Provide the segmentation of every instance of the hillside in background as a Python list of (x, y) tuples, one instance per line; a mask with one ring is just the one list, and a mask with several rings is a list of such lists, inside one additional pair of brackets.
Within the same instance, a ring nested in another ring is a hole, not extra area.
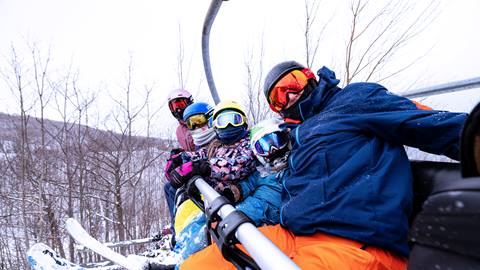
[[(94, 128), (88, 126), (61, 122), (59, 121), (44, 119), (45, 141), (50, 146), (62, 138), (57, 137), (62, 134), (69, 134), (70, 137), (77, 136), (87, 137), (93, 140), (99, 140), (111, 137), (117, 138), (118, 141), (123, 136), (127, 136), (127, 134), (122, 134)], [(13, 115), (0, 112), (0, 142), (13, 142), (18, 141), (21, 137), (22, 123), (20, 115)], [(130, 143), (137, 145), (143, 145), (156, 146), (160, 150), (168, 151), (176, 142), (171, 140), (151, 137), (137, 136), (131, 136), (131, 140)], [(30, 142), (40, 142), (42, 134), (41, 120), (35, 117), (26, 115), (26, 135)]]

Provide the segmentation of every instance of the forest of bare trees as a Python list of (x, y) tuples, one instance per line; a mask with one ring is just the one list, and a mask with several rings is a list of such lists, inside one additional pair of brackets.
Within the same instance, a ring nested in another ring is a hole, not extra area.
[[(133, 92), (131, 81), (131, 65), (128, 69), (122, 100), (114, 100), (117, 104), (108, 116), (115, 127), (103, 129), (89, 127), (88, 110), (95, 97), (82, 97), (82, 90), (77, 88), (77, 77), (71, 72), (59, 77), (49, 70), (50, 54), (42, 54), (34, 44), (30, 45), (29, 65), (25, 65), (13, 48), (8, 68), (2, 70), (2, 75), (18, 102), (19, 115), (1, 115), (2, 130), (0, 140), (0, 169), (2, 173), (0, 194), (0, 269), (28, 269), (25, 252), (32, 243), (44, 242), (73, 261), (81, 261), (74, 249), (74, 241), (67, 236), (62, 225), (67, 217), (76, 217), (94, 237), (106, 242), (140, 238), (155, 235), (170, 221), (163, 194), (163, 169), (165, 160), (164, 155), (175, 143), (166, 136), (162, 139), (136, 134), (132, 127), (137, 122), (148, 122), (151, 115), (147, 91), (146, 99), (140, 104), (132, 105), (129, 100)], [(43, 116), (47, 107), (55, 108), (62, 117), (62, 121), (50, 121)]]
[[(158, 106), (152, 107), (150, 97), (151, 87), (134, 85), (133, 63), (129, 62), (125, 77), (117, 96), (111, 98), (114, 104), (106, 115), (97, 115), (92, 119), (92, 107), (97, 98), (95, 93), (79, 87), (78, 73), (71, 68), (61, 72), (51, 69), (50, 52), (43, 51), (30, 43), (28, 53), (19, 53), (13, 46), (6, 64), (2, 63), (0, 77), (6, 82), (8, 92), (15, 97), (19, 115), (0, 114), (0, 175), (0, 269), (29, 269), (25, 257), (26, 251), (33, 243), (44, 242), (72, 261), (80, 262), (85, 259), (75, 250), (73, 241), (65, 232), (63, 224), (66, 217), (75, 217), (96, 238), (106, 243), (152, 236), (170, 221), (163, 193), (163, 168), (168, 150), (175, 146), (171, 129), (152, 132), (150, 123), (159, 110)], [(414, 7), (403, 5), (401, 0), (392, 0), (376, 11), (368, 11), (370, 2), (365, 0), (355, 0), (351, 2), (347, 34), (344, 44), (337, 46), (345, 52), (339, 61), (343, 67), (340, 71), (344, 84), (357, 79), (372, 81), (379, 81), (396, 75), (409, 65), (385, 72), (387, 66), (400, 48), (421, 31), (435, 15), (435, 0), (423, 12), (404, 22)], [(255, 123), (271, 115), (263, 97), (262, 80), (266, 72), (263, 63), (265, 55), (264, 41), (260, 39), (247, 54), (245, 61), (244, 105), (251, 123)], [(304, 36), (305, 63), (313, 69), (317, 68), (315, 60), (320, 50), (324, 33), (330, 27), (328, 18), (319, 23), (321, 1), (305, 0), (304, 28), (299, 30)], [(179, 87), (188, 89), (188, 77), (183, 42), (180, 37), (177, 63)], [(62, 121), (51, 121), (45, 117), (46, 112), (53, 110), (61, 117)], [(140, 136), (134, 127), (139, 124), (147, 130)], [(139, 92), (145, 98), (140, 102), (133, 102), (133, 96), (139, 97)], [(132, 248), (121, 252), (130, 253), (138, 251)], [(411, 63), (419, 60), (414, 56)]]

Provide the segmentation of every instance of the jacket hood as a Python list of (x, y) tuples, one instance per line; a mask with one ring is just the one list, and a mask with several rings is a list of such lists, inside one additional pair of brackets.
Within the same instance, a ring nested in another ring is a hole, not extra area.
[(309, 97), (299, 103), (301, 116), (304, 121), (320, 111), (321, 111), (328, 102), (334, 95), (337, 92), (342, 89), (337, 86), (340, 81), (336, 77), (334, 72), (327, 67), (323, 66), (322, 68), (317, 71), (318, 78), (318, 85)]

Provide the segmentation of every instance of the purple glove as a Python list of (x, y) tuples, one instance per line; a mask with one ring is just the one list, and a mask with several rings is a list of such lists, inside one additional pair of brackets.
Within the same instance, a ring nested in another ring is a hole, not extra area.
[(171, 184), (174, 188), (179, 188), (190, 180), (193, 176), (197, 175), (207, 177), (205, 176), (210, 176), (211, 171), (209, 162), (204, 160), (198, 160), (196, 161), (190, 161), (185, 163), (171, 171), (169, 180)]
[(170, 181), (172, 171), (178, 167), (182, 165), (183, 161), (182, 156), (182, 152), (180, 152), (174, 153), (172, 149), (172, 151), (170, 157), (167, 161), (164, 171), (166, 178)]

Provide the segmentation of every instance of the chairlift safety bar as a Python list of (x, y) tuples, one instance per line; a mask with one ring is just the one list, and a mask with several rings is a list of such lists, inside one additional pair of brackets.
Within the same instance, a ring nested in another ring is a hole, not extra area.
[[(300, 268), (274, 244), (266, 237), (251, 223), (243, 223), (238, 228), (235, 235), (238, 240), (245, 248), (261, 269), (270, 270), (274, 270), (283, 269), (288, 270), (292, 269), (299, 270)], [(195, 185), (203, 196), (206, 204), (213, 202), (217, 198), (221, 196), (209, 185), (201, 178), (195, 180)], [(226, 204), (218, 211), (219, 215), (222, 219), (236, 210), (232, 205)]]

